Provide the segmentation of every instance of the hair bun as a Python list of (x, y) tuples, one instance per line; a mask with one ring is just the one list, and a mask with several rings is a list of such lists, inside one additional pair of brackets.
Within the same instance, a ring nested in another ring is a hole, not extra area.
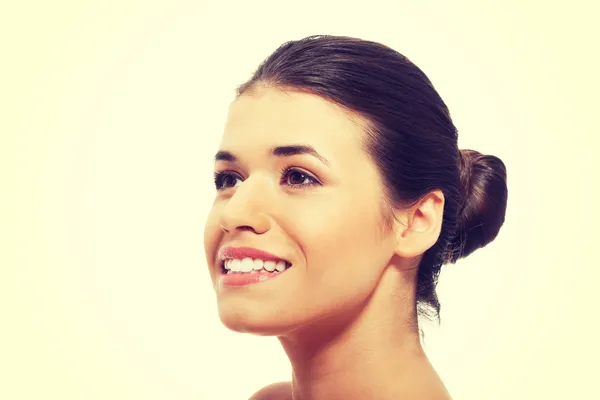
[(503, 162), (497, 157), (490, 155), (485, 155), (473, 150), (459, 150), (459, 168), (462, 203), (458, 210), (457, 227), (456, 235), (449, 245), (449, 252), (448, 261), (452, 263), (461, 258), (467, 256), (476, 250), (485, 246), (496, 238), (505, 219), (508, 192), (506, 181), (506, 168)]

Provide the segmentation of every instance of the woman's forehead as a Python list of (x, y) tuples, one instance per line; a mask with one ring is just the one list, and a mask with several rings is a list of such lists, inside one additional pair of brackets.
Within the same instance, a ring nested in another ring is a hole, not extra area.
[(265, 146), (284, 146), (293, 143), (304, 143), (316, 147), (342, 147), (347, 151), (360, 145), (363, 132), (353, 119), (340, 107), (316, 95), (298, 92), (284, 92), (277, 89), (269, 88), (241, 96), (231, 104), (225, 127), (222, 143), (223, 146), (245, 147), (245, 143), (261, 144)]

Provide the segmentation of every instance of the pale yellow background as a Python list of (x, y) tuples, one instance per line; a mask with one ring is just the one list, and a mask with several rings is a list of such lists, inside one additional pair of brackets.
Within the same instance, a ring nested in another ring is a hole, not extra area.
[(0, 179), (0, 399), (244, 399), (265, 383), (289, 378), (290, 367), (276, 340), (229, 333), (220, 324), (203, 254), (202, 229), (213, 196), (211, 163), (234, 87), (249, 77), (259, 62), (284, 41), (319, 33), (350, 35), (383, 42), (409, 57), (428, 74), (449, 106), (460, 133), (460, 146), (498, 155), (507, 164), (510, 196), (506, 224), (494, 244), (443, 271), (439, 289), (442, 306), (442, 327), (426, 326), (426, 349), (455, 399), (555, 399), (598, 398), (598, 238), (598, 107), (599, 103), (597, 6), (593, 2), (511, 1), (180, 1), (17, 1), (0, 5)]

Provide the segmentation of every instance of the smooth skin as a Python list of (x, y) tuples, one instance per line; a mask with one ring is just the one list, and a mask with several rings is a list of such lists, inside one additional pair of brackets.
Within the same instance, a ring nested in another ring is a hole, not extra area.
[[(292, 364), (292, 382), (270, 385), (257, 392), (251, 399), (333, 400), (338, 399), (450, 399), (441, 381), (425, 355), (420, 344), (415, 303), (416, 267), (423, 253), (437, 241), (441, 228), (444, 200), (442, 191), (432, 191), (414, 206), (389, 208), (384, 198), (384, 184), (374, 162), (364, 150), (364, 126), (358, 117), (316, 95), (262, 86), (241, 96), (231, 104), (215, 168), (218, 177), (216, 197), (205, 226), (205, 251), (217, 297), (219, 316), (225, 326), (235, 331), (278, 337)], [(257, 284), (234, 288), (220, 286), (218, 251), (225, 246), (252, 247), (267, 251), (290, 262), (293, 266), (276, 278)]]

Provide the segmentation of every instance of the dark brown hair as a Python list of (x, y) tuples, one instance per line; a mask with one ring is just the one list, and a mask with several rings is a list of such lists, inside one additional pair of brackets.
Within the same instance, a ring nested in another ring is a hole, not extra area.
[(237, 97), (261, 85), (288, 88), (315, 94), (342, 107), (359, 116), (365, 122), (365, 148), (375, 162), (387, 186), (386, 198), (393, 206), (414, 204), (431, 191), (439, 189), (444, 193), (445, 201), (441, 233), (435, 245), (425, 252), (419, 266), (417, 282), (417, 304), (420, 315), (439, 316), (440, 305), (435, 290), (441, 266), (446, 263), (453, 263), (487, 244), (496, 237), (504, 221), (507, 200), (506, 167), (499, 158), (469, 150), (459, 150), (457, 146), (457, 132), (447, 107), (425, 74), (404, 56), (380, 43), (343, 36), (316, 35), (283, 44), (262, 62), (249, 81), (238, 87)]

